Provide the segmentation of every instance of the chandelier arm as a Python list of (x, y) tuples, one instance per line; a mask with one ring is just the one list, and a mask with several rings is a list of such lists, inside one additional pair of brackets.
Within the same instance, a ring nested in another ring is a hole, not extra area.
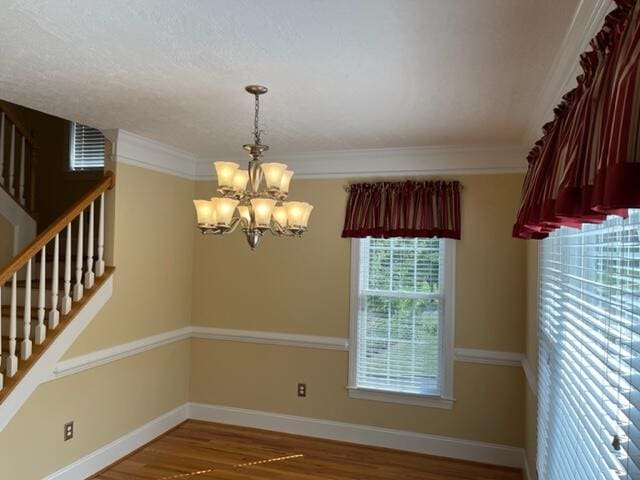
[(230, 234), (234, 232), (240, 222), (240, 217), (234, 217), (231, 222), (229, 228), (221, 232), (222, 234), (223, 235)]

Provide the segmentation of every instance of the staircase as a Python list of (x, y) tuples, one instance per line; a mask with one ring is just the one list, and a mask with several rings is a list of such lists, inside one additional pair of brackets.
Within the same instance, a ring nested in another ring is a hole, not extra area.
[(28, 129), (24, 127), (6, 103), (0, 101), (0, 187), (5, 191), (23, 208), (33, 217), (35, 210), (35, 176), (38, 154), (38, 145)]
[(88, 193), (48, 228), (39, 235), (10, 262), (0, 273), (0, 407), (13, 390), (81, 310), (113, 272), (113, 268), (105, 266), (105, 192), (114, 185), (114, 176), (108, 171), (104, 178)]

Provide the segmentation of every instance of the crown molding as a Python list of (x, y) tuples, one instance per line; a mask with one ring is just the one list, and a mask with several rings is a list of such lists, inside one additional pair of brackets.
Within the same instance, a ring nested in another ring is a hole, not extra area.
[(525, 133), (524, 141), (526, 145), (533, 145), (542, 135), (541, 126), (553, 118), (553, 110), (560, 102), (563, 95), (576, 86), (576, 78), (581, 72), (579, 61), (581, 53), (587, 50), (591, 39), (596, 35), (601, 28), (605, 17), (613, 8), (614, 4), (613, 0), (581, 0), (575, 12), (570, 26), (559, 48), (541, 89)]
[[(526, 149), (521, 146), (497, 146), (481, 145), (459, 146), (433, 146), (367, 149), (289, 153), (274, 155), (274, 161), (286, 163), (288, 167), (296, 172), (295, 178), (352, 178), (378, 176), (386, 177), (416, 175), (445, 174), (517, 173), (526, 171)], [(212, 160), (202, 159), (197, 163), (196, 172), (197, 180), (215, 179)], [(244, 157), (231, 158), (240, 162)]]
[[(388, 177), (423, 175), (518, 173), (526, 171), (526, 149), (521, 146), (509, 145), (480, 145), (452, 146), (434, 146), (364, 149), (291, 153), (276, 155), (273, 160), (285, 163), (296, 172), (296, 178), (309, 178), (314, 179), (331, 178)], [(189, 153), (150, 139), (122, 130), (103, 131), (115, 147), (112, 156), (116, 162), (135, 166), (192, 180), (207, 180), (216, 179), (212, 160), (199, 158)], [(248, 157), (239, 152), (237, 156), (225, 159), (244, 163)]]
[(143, 137), (124, 130), (118, 130), (117, 132), (109, 131), (107, 136), (115, 146), (113, 156), (117, 163), (122, 163), (139, 167), (192, 180), (195, 179), (197, 161), (197, 157), (189, 153), (154, 140)]

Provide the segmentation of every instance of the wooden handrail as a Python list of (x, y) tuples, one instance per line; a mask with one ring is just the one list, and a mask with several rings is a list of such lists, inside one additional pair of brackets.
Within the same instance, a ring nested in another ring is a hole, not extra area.
[(57, 235), (86, 208), (104, 192), (114, 186), (115, 182), (115, 178), (112, 172), (106, 171), (103, 179), (88, 193), (83, 198), (79, 200), (44, 231), (33, 240), (33, 242), (26, 247), (5, 267), (0, 272), (0, 286), (4, 285), (7, 280), (11, 278), (13, 274), (19, 270), (47, 244)]
[(28, 142), (33, 146), (37, 146), (37, 142), (29, 131), (20, 121), (15, 114), (11, 106), (4, 101), (0, 100), (0, 108), (5, 114), (5, 116), (10, 122), (14, 124), (21, 135), (25, 137)]

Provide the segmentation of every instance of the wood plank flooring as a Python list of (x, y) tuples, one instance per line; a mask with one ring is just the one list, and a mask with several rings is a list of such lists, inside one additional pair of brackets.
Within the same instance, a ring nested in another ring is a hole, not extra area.
[(272, 480), (366, 480), (522, 480), (522, 473), (517, 470), (410, 453), (253, 429), (189, 420), (91, 478), (103, 480), (177, 480), (181, 479), (196, 480)]

